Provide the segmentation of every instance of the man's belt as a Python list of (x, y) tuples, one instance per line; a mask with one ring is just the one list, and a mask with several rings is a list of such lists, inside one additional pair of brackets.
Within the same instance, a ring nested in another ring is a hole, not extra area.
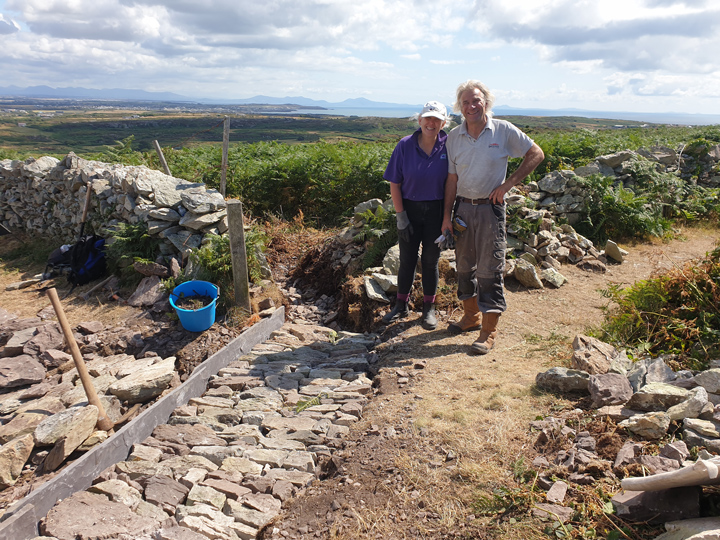
[(461, 202), (468, 203), (472, 205), (491, 204), (491, 200), (488, 198), (477, 198), (473, 199), (467, 198), (461, 196), (457, 196), (456, 199)]

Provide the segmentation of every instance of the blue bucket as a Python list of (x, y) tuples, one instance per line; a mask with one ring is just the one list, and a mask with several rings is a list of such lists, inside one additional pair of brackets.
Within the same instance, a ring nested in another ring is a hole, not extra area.
[[(219, 288), (215, 285), (205, 281), (193, 280), (181, 284), (174, 288), (170, 296), (170, 304), (175, 310), (184, 329), (195, 332), (201, 332), (210, 328), (215, 321), (216, 311), (216, 305), (219, 292)], [(189, 310), (178, 307), (174, 302), (180, 298), (190, 297), (192, 296), (208, 296), (214, 299), (211, 303), (197, 310)]]

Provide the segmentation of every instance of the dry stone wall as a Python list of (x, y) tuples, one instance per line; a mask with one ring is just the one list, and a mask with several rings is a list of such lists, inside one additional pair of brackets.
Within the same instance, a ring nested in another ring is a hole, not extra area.
[[(79, 229), (87, 185), (91, 185), (94, 193), (88, 221), (98, 230), (121, 222), (146, 222), (150, 234), (162, 239), (162, 255), (181, 253), (200, 246), (207, 233), (222, 234), (227, 231), (226, 202), (219, 192), (204, 185), (176, 178), (143, 166), (126, 166), (86, 160), (71, 153), (62, 160), (47, 156), (36, 159), (0, 161), (0, 223), (11, 230), (21, 230), (46, 236), (72, 239)], [(528, 185), (527, 199), (532, 201), (531, 219), (562, 220), (572, 226), (580, 220), (587, 206), (588, 194), (582, 184), (582, 178), (595, 174), (613, 177), (630, 189), (635, 181), (628, 165), (639, 160), (646, 160), (654, 163), (659, 172), (672, 173), (687, 181), (694, 181), (706, 187), (720, 187), (720, 144), (698, 156), (688, 155), (683, 150), (659, 146), (633, 151), (628, 150), (597, 157), (587, 165), (576, 169), (555, 171)], [(508, 204), (525, 206), (527, 202), (524, 194), (517, 193), (508, 197)]]
[(207, 233), (221, 234), (227, 231), (226, 201), (219, 192), (204, 185), (176, 178), (143, 166), (126, 166), (86, 160), (71, 153), (62, 160), (47, 156), (36, 159), (0, 161), (0, 221), (6, 228), (49, 237), (73, 239), (79, 230), (88, 185), (92, 189), (91, 204), (87, 220), (96, 231), (123, 222), (132, 224), (142, 222), (146, 224), (151, 235), (162, 239), (161, 250), (163, 255), (179, 254), (200, 246)]
[(717, 169), (720, 158), (720, 144), (701, 156), (695, 157), (665, 146), (653, 146), (648, 149), (641, 148), (637, 152), (628, 150), (597, 157), (587, 165), (575, 169), (554, 171), (546, 175), (540, 181), (530, 183), (528, 198), (535, 202), (536, 209), (546, 211), (554, 218), (562, 218), (572, 226), (580, 220), (587, 205), (588, 192), (582, 187), (581, 178), (597, 174), (614, 178), (630, 189), (635, 185), (635, 179), (628, 167), (631, 163), (642, 160), (653, 162), (658, 172), (677, 174), (683, 180), (690, 181), (693, 176), (697, 176), (697, 183), (707, 187), (720, 187), (720, 174)]

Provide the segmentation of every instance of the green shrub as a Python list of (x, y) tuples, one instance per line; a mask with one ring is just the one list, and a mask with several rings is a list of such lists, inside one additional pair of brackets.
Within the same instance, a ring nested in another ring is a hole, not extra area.
[(639, 282), (625, 289), (613, 286), (602, 292), (615, 303), (608, 311), (600, 337), (606, 340), (655, 355), (664, 354), (677, 354), (681, 358), (677, 367), (695, 369), (706, 369), (712, 359), (720, 357), (720, 247), (698, 261), (692, 261), (681, 268), (675, 268), (660, 276)]
[(363, 229), (355, 239), (359, 242), (365, 242), (367, 248), (363, 258), (363, 269), (382, 264), (382, 260), (389, 249), (396, 244), (398, 240), (396, 220), (396, 216), (395, 212), (386, 210), (383, 206), (379, 206), (375, 211), (368, 209), (362, 215), (364, 222)]
[[(170, 291), (179, 284), (191, 280), (201, 280), (210, 282), (218, 286), (220, 290), (218, 302), (218, 307), (222, 312), (234, 303), (234, 283), (231, 252), (229, 235), (207, 235), (205, 243), (198, 249), (191, 251), (189, 268), (184, 269), (179, 278), (175, 279), (170, 278), (164, 282), (166, 290)], [(249, 277), (250, 281), (257, 283), (262, 279), (261, 268), (257, 253), (264, 251), (268, 238), (262, 229), (254, 225), (244, 232)]]
[(584, 219), (574, 227), (577, 231), (595, 242), (603, 243), (610, 238), (617, 239), (636, 237), (663, 236), (671, 227), (670, 222), (662, 216), (662, 205), (654, 199), (625, 188), (613, 178), (593, 175), (580, 181), (589, 192), (588, 205)]
[(108, 236), (105, 251), (110, 272), (119, 275), (124, 285), (136, 284), (143, 277), (133, 270), (132, 264), (137, 261), (145, 261), (154, 262), (159, 250), (160, 240), (150, 235), (146, 225), (141, 222), (134, 224), (121, 222), (107, 230)]

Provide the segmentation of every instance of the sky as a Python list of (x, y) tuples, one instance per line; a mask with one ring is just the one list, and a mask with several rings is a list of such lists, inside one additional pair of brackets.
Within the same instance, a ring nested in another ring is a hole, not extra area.
[(264, 95), (276, 97), (299, 96), (333, 102), (354, 98), (413, 105), (436, 99), (452, 106), (457, 85), (468, 79), (482, 80), (496, 96), (496, 105), (549, 109), (576, 108), (602, 111), (720, 113), (720, 4), (715, 0), (452, 0), (7, 0), (0, 0), (0, 69), (4, 76), (0, 85), (136, 89), (174, 93), (193, 98), (234, 99)]

